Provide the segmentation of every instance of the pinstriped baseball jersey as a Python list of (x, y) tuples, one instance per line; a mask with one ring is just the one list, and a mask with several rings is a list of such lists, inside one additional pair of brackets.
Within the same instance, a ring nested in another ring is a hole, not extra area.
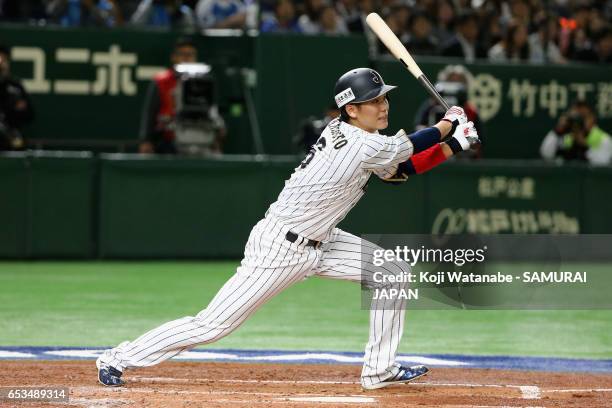
[(276, 202), (272, 204), (267, 213), (275, 217), (297, 234), (312, 240), (323, 241), (328, 239), (333, 229), (356, 204), (365, 192), (365, 187), (372, 173), (386, 179), (394, 174), (398, 164), (407, 160), (413, 154), (413, 145), (403, 130), (392, 136), (386, 136), (376, 133), (370, 133), (341, 121), (337, 118), (331, 121), (309, 153), (287, 181)]
[[(214, 342), (234, 331), (250, 316), (271, 298), (297, 282), (314, 275), (332, 279), (340, 279), (375, 286), (372, 277), (377, 269), (372, 262), (364, 262), (380, 247), (335, 227), (364, 194), (364, 188), (372, 172), (383, 179), (395, 174), (398, 164), (409, 159), (415, 147), (403, 131), (389, 137), (365, 131), (335, 119), (328, 126), (311, 151), (293, 173), (276, 201), (252, 230), (246, 245), (243, 259), (236, 272), (215, 296), (207, 307), (194, 316), (187, 316), (168, 322), (149, 331), (133, 341), (128, 341), (104, 352), (97, 361), (98, 367), (109, 366), (121, 371), (132, 368), (151, 366), (197, 346)], [(405, 312), (405, 299), (373, 299), (371, 304), (369, 340), (365, 348), (361, 382), (365, 388), (400, 375), (401, 369), (395, 358), (402, 335)], [(396, 275), (410, 272), (410, 266), (404, 262), (393, 262), (385, 266)], [(303, 240), (289, 240), (288, 231), (310, 240), (325, 241), (320, 245), (312, 246)]]

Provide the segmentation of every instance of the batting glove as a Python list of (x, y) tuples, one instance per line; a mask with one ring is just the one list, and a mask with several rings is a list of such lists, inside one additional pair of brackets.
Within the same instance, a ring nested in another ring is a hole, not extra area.
[(466, 123), (458, 125), (455, 131), (450, 139), (446, 142), (447, 144), (453, 152), (453, 154), (468, 150), (473, 146), (480, 143), (480, 140), (472, 121)]
[(463, 108), (456, 106), (452, 106), (445, 114), (442, 120), (444, 120), (454, 124), (455, 126), (465, 124), (468, 120)]

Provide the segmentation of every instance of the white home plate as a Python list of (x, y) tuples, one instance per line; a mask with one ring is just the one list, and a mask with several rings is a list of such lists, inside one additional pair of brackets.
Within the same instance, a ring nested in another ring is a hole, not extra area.
[(375, 398), (367, 397), (356, 397), (346, 396), (334, 397), (318, 396), (316, 397), (293, 397), (283, 398), (283, 400), (287, 400), (299, 402), (308, 402), (331, 403), (375, 403), (377, 402)]

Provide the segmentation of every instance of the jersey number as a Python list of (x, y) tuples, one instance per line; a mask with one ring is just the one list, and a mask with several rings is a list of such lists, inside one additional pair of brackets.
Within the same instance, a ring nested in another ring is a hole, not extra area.
[(304, 168), (311, 162), (314, 157), (314, 156), (317, 151), (321, 151), (326, 145), (326, 141), (325, 137), (320, 137), (318, 141), (317, 141), (315, 145), (314, 144), (305, 158), (301, 163), (300, 168)]
[[(314, 157), (315, 153), (322, 150), (326, 145), (326, 141), (325, 137), (320, 137), (316, 144), (312, 146), (309, 152), (305, 158), (301, 163), (300, 168), (305, 168), (311, 161)], [(339, 149), (345, 146), (348, 142), (342, 134), (340, 140), (337, 138), (332, 138), (332, 143), (334, 143), (334, 149)]]

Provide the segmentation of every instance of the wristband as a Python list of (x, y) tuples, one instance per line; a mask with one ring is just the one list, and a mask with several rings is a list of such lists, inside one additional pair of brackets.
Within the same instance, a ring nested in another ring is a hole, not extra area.
[(446, 143), (454, 154), (456, 154), (462, 151), (463, 151), (463, 149), (459, 141), (455, 138), (453, 138), (451, 137), (450, 139), (446, 141)]

